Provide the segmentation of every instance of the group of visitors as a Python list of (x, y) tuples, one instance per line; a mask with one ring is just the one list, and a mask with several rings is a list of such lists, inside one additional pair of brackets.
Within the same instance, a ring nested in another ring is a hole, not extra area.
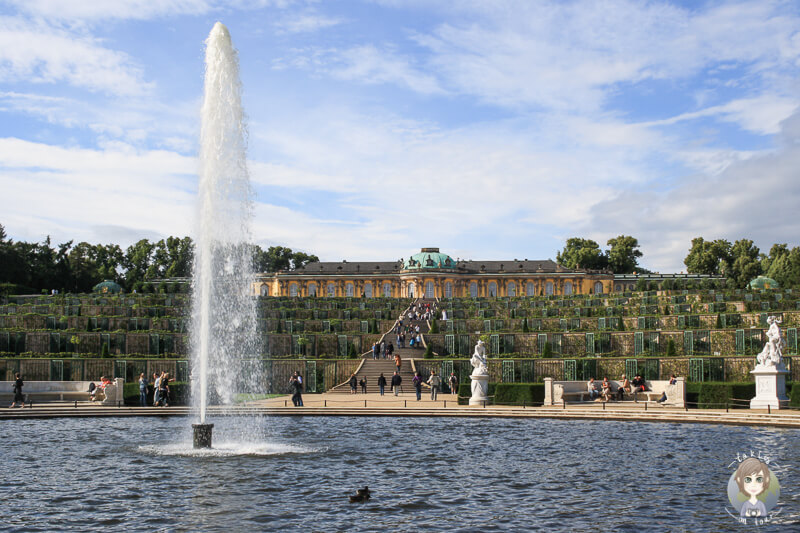
[(296, 371), (295, 371), (289, 379), (289, 383), (293, 391), (292, 400), (294, 407), (302, 407), (303, 405), (302, 395), (303, 385), (303, 379), (301, 375)]
[[(169, 407), (169, 382), (174, 381), (167, 372), (153, 372), (153, 407)], [(147, 407), (147, 398), (149, 383), (144, 373), (141, 373), (139, 379), (140, 407)], [(96, 392), (98, 388), (102, 389), (104, 393), (106, 388), (110, 381), (103, 377), (100, 385), (92, 392)], [(92, 396), (93, 401), (96, 398)]]
[[(634, 402), (638, 401), (636, 393), (648, 391), (647, 385), (645, 380), (641, 375), (637, 374), (632, 381), (628, 379), (626, 375), (622, 374), (616, 393), (612, 392), (611, 385), (607, 377), (603, 378), (602, 386), (598, 387), (593, 376), (587, 383), (587, 387), (591, 400), (593, 401), (599, 398), (606, 402), (612, 399), (615, 393), (617, 401), (622, 401), (626, 393), (633, 396)], [(676, 375), (672, 374), (668, 385), (675, 385), (677, 381)], [(658, 402), (663, 404), (667, 399), (667, 395), (665, 390)]]
[[(387, 343), (385, 340), (379, 343), (377, 342), (373, 343), (372, 347), (373, 361), (380, 358), (385, 359), (391, 359), (394, 353), (394, 345), (390, 342)], [(399, 344), (399, 338), (398, 340), (398, 346)]]

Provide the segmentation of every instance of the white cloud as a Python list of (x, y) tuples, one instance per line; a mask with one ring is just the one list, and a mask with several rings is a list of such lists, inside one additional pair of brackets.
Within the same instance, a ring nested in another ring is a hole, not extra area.
[(307, 33), (313, 32), (338, 25), (345, 21), (343, 18), (324, 15), (312, 10), (302, 12), (286, 14), (274, 22), (274, 26), (278, 33), (284, 34)]
[(40, 83), (51, 83), (62, 82), (94, 92), (102, 92), (126, 96), (142, 94), (150, 90), (152, 85), (144, 81), (142, 70), (127, 54), (102, 47), (96, 39), (71, 33), (44, 24), (28, 23), (18, 18), (1, 17), (0, 22), (0, 82), (13, 82), (22, 81)]

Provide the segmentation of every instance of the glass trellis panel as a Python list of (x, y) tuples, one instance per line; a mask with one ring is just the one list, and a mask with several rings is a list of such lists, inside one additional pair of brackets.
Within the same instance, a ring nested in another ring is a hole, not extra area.
[(451, 334), (447, 334), (444, 339), (445, 341), (445, 348), (447, 355), (451, 355), (455, 354), (455, 336)]
[(447, 320), (446, 323), (446, 331), (449, 333), (453, 333), (454, 331), (454, 321), (452, 320)]
[(50, 360), (50, 381), (64, 381), (64, 364), (63, 360)]
[(694, 333), (694, 340), (693, 355), (710, 355), (710, 330), (699, 330)]
[(365, 320), (361, 320), (363, 321), (360, 321), (360, 329), (361, 333), (368, 333), (369, 327), (369, 322)]
[(301, 346), (299, 341), (300, 337), (300, 335), (292, 335), (292, 354), (301, 355), (302, 355), (302, 346)]
[[(60, 353), (60, 333), (55, 332), (51, 332), (49, 336), (49, 353)], [(60, 381), (62, 380), (57, 380)]]
[(472, 352), (472, 347), (470, 341), (470, 336), (467, 334), (459, 334), (458, 337), (458, 354), (462, 356), (467, 357), (471, 356)]
[(538, 334), (537, 339), (538, 346), (538, 350), (540, 354), (544, 353), (545, 347), (547, 343), (547, 334)]
[(451, 392), (449, 385), (449, 378), (450, 374), (454, 372), (454, 368), (453, 361), (442, 361), (440, 368), (440, 375), (442, 382), (441, 386), (443, 391), (447, 393)]
[(106, 346), (106, 350), (108, 354), (111, 354), (111, 349), (110, 334), (106, 333), (107, 334), (102, 334), (100, 335), (101, 345), (101, 354), (103, 350), (103, 346)]
[(559, 319), (559, 329), (561, 329), (563, 331), (568, 331), (568, 321), (565, 319)]
[(526, 285), (526, 295), (529, 296), (534, 296), (535, 294), (535, 287), (533, 282), (528, 282)]
[(588, 381), (591, 377), (597, 377), (597, 360), (591, 359), (583, 359), (578, 366), (579, 373), (579, 379)]
[(189, 368), (188, 361), (180, 360), (176, 362), (176, 373), (175, 377), (176, 381), (181, 382), (185, 382), (189, 381)]
[(500, 352), (500, 342), (499, 335), (493, 333), (490, 337), (490, 343), (491, 355), (498, 355)]
[(643, 332), (639, 331), (634, 333), (634, 355), (640, 355), (644, 350), (644, 345)]
[(651, 355), (657, 355), (661, 353), (660, 346), (660, 334), (657, 332), (645, 332), (643, 338), (644, 336), (644, 350)]
[(114, 363), (114, 378), (120, 378), (125, 379), (127, 368), (127, 361), (123, 360), (116, 360)]
[(574, 319), (570, 319), (570, 329), (572, 330), (576, 330), (580, 329), (581, 325), (581, 322), (579, 318), (572, 318)]
[(149, 337), (149, 354), (154, 355), (159, 355), (159, 334), (151, 334)]
[(56, 329), (56, 320), (55, 316), (50, 316), (46, 317), (46, 329)]
[(564, 377), (564, 381), (577, 381), (577, 361), (573, 359), (568, 359), (563, 361)]
[(322, 323), (322, 331), (325, 332), (330, 332), (331, 330), (331, 322), (328, 320), (324, 320)]
[(306, 364), (304, 380), (304, 387), (306, 392), (314, 393), (317, 392), (317, 374), (316, 361), (312, 360), (308, 360)]
[(291, 320), (286, 320), (284, 326), (285, 324), (285, 333), (290, 334), (294, 333), (293, 332), (293, 321)]
[(559, 333), (555, 333), (557, 334), (553, 334), (552, 344), (553, 354), (562, 354), (563, 335)]
[(684, 351), (685, 355), (694, 355), (694, 348), (693, 331), (684, 331)]
[(625, 359), (625, 372), (627, 379), (631, 379), (638, 374), (638, 363), (636, 359)]
[(585, 338), (586, 354), (590, 356), (595, 354), (595, 337), (594, 333), (586, 333)]
[(684, 329), (686, 326), (686, 317), (683, 315), (679, 315), (677, 318), (677, 327), (680, 329)]
[(486, 332), (491, 332), (492, 330), (492, 324), (491, 320), (484, 320), (483, 323), (483, 331)]
[(723, 358), (718, 358), (710, 358), (706, 360), (706, 368), (704, 369), (707, 374), (708, 381), (725, 382), (724, 362)]
[(507, 334), (503, 336), (503, 353), (507, 354), (514, 353), (515, 349), (515, 336), (511, 334)]
[(338, 357), (347, 357), (347, 352), (348, 344), (346, 335), (338, 335)]
[(637, 320), (637, 328), (641, 330), (646, 329), (646, 322), (645, 317), (644, 317), (639, 316)]
[(743, 329), (737, 329), (735, 333), (735, 351), (736, 355), (743, 355), (745, 352), (745, 337)]
[(788, 353), (793, 355), (797, 354), (797, 328), (788, 328), (786, 337), (787, 343)]
[(513, 360), (506, 360), (502, 362), (502, 382), (507, 383), (511, 383), (515, 382), (515, 368)]
[(530, 383), (535, 382), (535, 365), (534, 361), (527, 360), (517, 361), (519, 367), (520, 375), (520, 381), (524, 383)]
[(503, 331), (505, 326), (504, 320), (499, 320), (499, 319), (493, 321), (493, 330), (496, 331)]
[(478, 312), (478, 318), (484, 318), (485, 314), (485, 310), (481, 309), (479, 309)]
[(660, 380), (660, 363), (659, 359), (645, 359), (641, 361), (639, 366), (641, 367), (640, 373), (644, 379), (649, 381), (656, 380)]
[(691, 358), (689, 361), (689, 380), (695, 382), (700, 382), (704, 381), (704, 363), (703, 359), (699, 358)]

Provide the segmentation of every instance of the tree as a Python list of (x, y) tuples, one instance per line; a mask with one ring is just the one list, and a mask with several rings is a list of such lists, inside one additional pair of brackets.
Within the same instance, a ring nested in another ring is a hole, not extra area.
[(732, 263), (731, 258), (731, 244), (727, 240), (721, 239), (713, 241), (706, 241), (701, 237), (697, 237), (692, 240), (692, 244), (689, 252), (683, 262), (687, 267), (687, 272), (691, 273), (713, 275), (720, 274), (726, 267)]
[(761, 274), (761, 262), (759, 256), (759, 248), (755, 246), (752, 240), (744, 239), (740, 239), (735, 242), (731, 249), (731, 262), (725, 273), (728, 278), (733, 280), (735, 287), (744, 288), (749, 281)]
[(147, 280), (147, 274), (152, 262), (152, 258), (154, 249), (154, 245), (147, 239), (142, 239), (127, 248), (123, 260), (123, 267), (126, 269), (125, 278), (126, 287), (130, 288), (137, 284)]
[(638, 266), (638, 261), (643, 255), (639, 248), (638, 240), (631, 236), (621, 235), (606, 242), (609, 247), (607, 253), (607, 258), (608, 268), (617, 274), (631, 273), (637, 270)]
[(777, 281), (780, 286), (784, 288), (797, 287), (800, 283), (800, 248), (796, 247), (789, 250), (786, 244), (774, 244), (770, 251), (770, 254), (766, 261), (761, 262), (768, 264), (765, 275)]
[(564, 249), (556, 255), (557, 262), (571, 269), (602, 269), (607, 267), (607, 259), (597, 242), (587, 239), (572, 237), (567, 240)]

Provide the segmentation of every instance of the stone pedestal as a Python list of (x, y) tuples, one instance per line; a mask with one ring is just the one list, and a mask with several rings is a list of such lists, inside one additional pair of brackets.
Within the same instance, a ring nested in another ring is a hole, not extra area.
[(780, 409), (783, 404), (784, 409), (788, 404), (789, 399), (786, 394), (785, 383), (786, 375), (789, 373), (784, 369), (781, 363), (778, 368), (774, 367), (756, 367), (751, 373), (755, 378), (755, 384), (756, 396), (750, 401), (750, 409)]
[(213, 424), (192, 424), (193, 432), (193, 448), (211, 448)]
[(469, 405), (484, 405), (484, 402), (488, 402), (488, 384), (489, 378), (488, 374), (477, 374), (473, 373), (471, 376), (472, 382), (471, 387), (472, 395), (469, 401)]

